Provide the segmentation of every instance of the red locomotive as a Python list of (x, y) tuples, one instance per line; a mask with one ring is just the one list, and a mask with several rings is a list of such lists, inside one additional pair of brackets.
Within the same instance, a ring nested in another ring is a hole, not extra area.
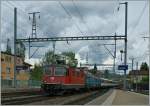
[(44, 90), (45, 91), (51, 94), (54, 94), (62, 92), (70, 91), (74, 90), (78, 90), (84, 88), (85, 84), (85, 76), (84, 69), (76, 68), (71, 67), (62, 65), (47, 65), (46, 67), (45, 65), (45, 69), (44, 74), (42, 80), (43, 84), (42, 82), (42, 87)]

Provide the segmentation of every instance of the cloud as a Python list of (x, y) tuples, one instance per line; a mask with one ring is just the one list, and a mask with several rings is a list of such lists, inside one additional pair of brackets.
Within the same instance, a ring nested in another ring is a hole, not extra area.
[[(18, 38), (27, 38), (31, 33), (31, 27), (32, 21), (28, 19), (28, 12), (40, 11), (40, 19), (37, 18), (37, 29), (38, 37), (43, 37), (74, 36), (85, 36), (87, 35), (92, 36), (97, 35), (101, 36), (112, 35), (116, 32), (119, 34), (124, 34), (124, 11), (123, 6), (118, 13), (116, 10), (118, 5), (118, 1), (112, 2), (74, 2), (82, 16), (79, 15), (77, 11), (72, 2), (61, 2), (68, 12), (72, 15), (72, 20), (66, 13), (58, 2), (53, 1), (34, 2), (36, 1), (12, 1), (6, 2), (2, 1), (2, 23), (1, 27), (2, 32), (1, 47), (4, 51), (6, 44), (6, 39), (10, 37), (12, 45), (13, 48), (13, 7), (17, 6), (18, 14)], [(108, 53), (104, 47), (95, 46), (100, 43), (115, 43), (112, 41), (77, 41), (75, 42), (71, 41), (67, 42), (56, 42), (56, 53), (64, 51), (73, 51), (79, 55), (81, 55), (76, 57), (85, 57), (86, 53), (89, 52), (89, 63), (102, 63), (108, 61), (112, 61), (110, 60), (111, 56)], [(128, 56), (134, 55), (136, 50), (137, 55), (141, 55), (145, 52), (139, 51), (141, 44), (144, 51), (145, 51), (147, 43), (143, 46), (142, 44), (143, 42), (139, 36), (129, 35), (128, 38)], [(139, 13), (136, 11), (144, 5), (144, 3), (141, 4), (137, 2), (132, 3), (129, 6), (129, 30), (134, 29), (136, 17), (132, 15), (135, 12), (137, 17)], [(37, 53), (34, 56), (34, 58), (38, 58), (44, 55), (44, 53), (50, 49), (52, 50), (52, 42), (45, 43), (34, 43), (34, 45), (41, 45), (46, 46), (39, 49)], [(143, 26), (139, 25), (138, 32), (146, 31), (148, 29), (147, 14), (147, 9), (145, 14), (144, 14), (140, 24)], [(124, 41), (117, 41), (117, 56), (119, 56), (119, 50), (124, 47)], [(107, 47), (113, 52), (115, 48), (112, 46)], [(36, 48), (31, 48), (31, 55)], [(78, 29), (77, 25), (83, 33), (83, 35), (81, 33)], [(28, 56), (28, 49), (25, 54)], [(136, 8), (132, 8), (132, 6), (135, 7)], [(116, 60), (119, 61), (119, 59)], [(145, 19), (146, 16), (146, 21)]]

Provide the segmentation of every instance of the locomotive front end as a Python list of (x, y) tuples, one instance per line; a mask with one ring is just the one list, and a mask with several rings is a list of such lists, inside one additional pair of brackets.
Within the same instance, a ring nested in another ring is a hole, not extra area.
[(46, 66), (44, 72), (44, 74), (42, 80), (42, 86), (41, 86), (44, 91), (50, 94), (56, 94), (56, 93), (61, 91), (63, 89), (62, 86), (65, 82), (65, 75), (67, 70), (63, 67)]

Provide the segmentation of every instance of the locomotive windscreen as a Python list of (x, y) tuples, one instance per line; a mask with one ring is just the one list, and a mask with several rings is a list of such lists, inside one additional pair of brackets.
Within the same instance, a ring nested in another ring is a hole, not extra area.
[(45, 68), (44, 73), (47, 75), (52, 75), (52, 67), (46, 66), (45, 66), (44, 70)]
[(55, 70), (55, 75), (58, 76), (65, 76), (67, 72), (67, 70), (63, 67), (56, 67)]

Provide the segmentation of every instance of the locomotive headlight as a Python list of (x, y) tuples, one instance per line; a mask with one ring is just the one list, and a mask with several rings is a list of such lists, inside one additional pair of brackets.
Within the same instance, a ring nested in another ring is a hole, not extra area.
[(54, 77), (50, 77), (50, 80), (54, 80)]

